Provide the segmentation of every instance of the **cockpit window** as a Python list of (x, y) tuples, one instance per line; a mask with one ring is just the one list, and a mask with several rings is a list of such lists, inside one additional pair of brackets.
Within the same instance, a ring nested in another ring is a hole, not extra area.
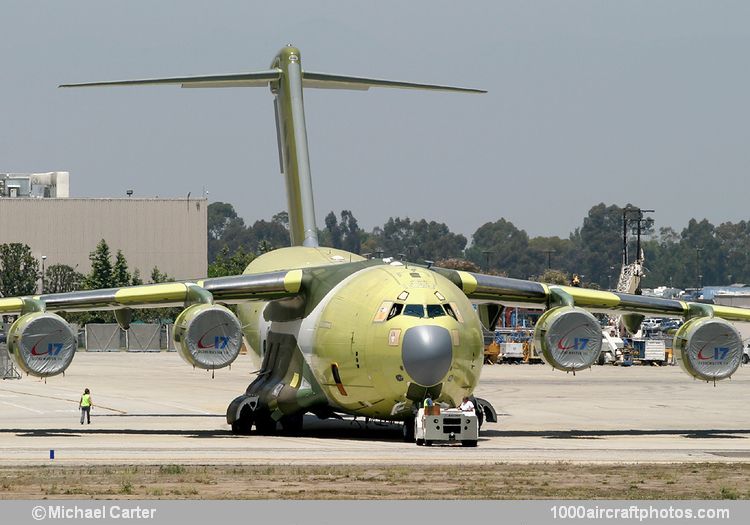
[(441, 317), (447, 315), (443, 309), (443, 307), (439, 304), (426, 305), (427, 313), (427, 317), (432, 318)]
[(404, 305), (399, 303), (394, 303), (396, 304), (393, 304), (388, 314), (386, 321), (387, 321), (399, 315), (403, 309)]
[(444, 306), (446, 313), (457, 321), (458, 321), (456, 314), (450, 304), (445, 304), (442, 306)]
[(409, 304), (404, 306), (403, 313), (404, 315), (422, 318), (424, 315), (424, 310), (423, 305), (415, 304)]

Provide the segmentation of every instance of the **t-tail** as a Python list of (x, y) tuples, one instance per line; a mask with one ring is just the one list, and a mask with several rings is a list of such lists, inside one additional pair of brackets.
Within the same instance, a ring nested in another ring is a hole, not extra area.
[(303, 100), (303, 88), (367, 90), (371, 87), (382, 87), (482, 93), (487, 91), (477, 89), (396, 81), (312, 72), (302, 70), (300, 50), (289, 45), (281, 49), (273, 61), (269, 70), (246, 73), (100, 82), (65, 84), (59, 87), (73, 87), (121, 85), (178, 84), (185, 88), (258, 87), (268, 86), (273, 94), (281, 172), (285, 176), (288, 204), (291, 246), (318, 246), (318, 242)]

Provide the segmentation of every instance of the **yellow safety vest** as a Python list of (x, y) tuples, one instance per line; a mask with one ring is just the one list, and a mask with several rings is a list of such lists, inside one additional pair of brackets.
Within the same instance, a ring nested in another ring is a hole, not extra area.
[(91, 398), (89, 394), (83, 394), (80, 404), (83, 407), (90, 407), (91, 405)]

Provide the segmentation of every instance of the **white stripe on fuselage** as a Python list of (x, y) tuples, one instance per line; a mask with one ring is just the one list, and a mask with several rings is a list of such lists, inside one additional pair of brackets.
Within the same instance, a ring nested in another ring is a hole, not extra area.
[(361, 274), (378, 269), (381, 266), (372, 266), (356, 272), (341, 281), (328, 292), (310, 313), (308, 316), (302, 319), (286, 322), (271, 322), (271, 332), (280, 333), (292, 335), (296, 338), (297, 342), (308, 365), (312, 368), (312, 361), (315, 332), (321, 317), (324, 310), (339, 291), (355, 278)]

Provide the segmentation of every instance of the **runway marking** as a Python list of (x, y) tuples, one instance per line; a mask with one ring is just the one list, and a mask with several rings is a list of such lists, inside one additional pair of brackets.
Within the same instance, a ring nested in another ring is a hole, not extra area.
[(45, 412), (21, 405), (20, 405), (5, 401), (1, 402), (6, 405), (21, 409), (27, 411), (33, 412), (39, 414), (44, 414)]

